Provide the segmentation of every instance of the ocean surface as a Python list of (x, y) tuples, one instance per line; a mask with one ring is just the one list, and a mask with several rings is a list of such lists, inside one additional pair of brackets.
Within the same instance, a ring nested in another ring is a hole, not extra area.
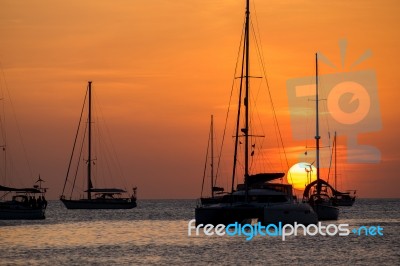
[(287, 237), (284, 242), (280, 236), (255, 236), (252, 240), (246, 241), (246, 236), (208, 236), (204, 234), (188, 236), (188, 223), (194, 216), (195, 200), (139, 200), (137, 208), (129, 210), (67, 210), (60, 201), (49, 201), (45, 221), (0, 221), (0, 265), (147, 265), (151, 264), (160, 265), (200, 265), (207, 264), (236, 265), (254, 264), (259, 265), (400, 265), (400, 199), (357, 199), (353, 207), (342, 207), (339, 220), (332, 222), (327, 221), (322, 224), (349, 224), (349, 229), (376, 226), (383, 228), (383, 235), (365, 236), (365, 229), (361, 235), (351, 233), (347, 236), (300, 235)]

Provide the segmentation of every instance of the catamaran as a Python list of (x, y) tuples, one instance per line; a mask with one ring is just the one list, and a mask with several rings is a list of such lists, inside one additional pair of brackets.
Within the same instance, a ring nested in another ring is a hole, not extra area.
[[(313, 224), (317, 223), (317, 215), (308, 203), (298, 202), (293, 192), (292, 185), (280, 182), (285, 175), (283, 172), (261, 173), (251, 173), (250, 164), (250, 159), (254, 154), (254, 144), (250, 143), (250, 139), (257, 136), (251, 131), (250, 124), (250, 100), (254, 95), (250, 95), (249, 79), (253, 77), (250, 72), (250, 61), (249, 57), (250, 47), (250, 7), (249, 0), (246, 0), (245, 23), (244, 27), (243, 49), (240, 79), (239, 99), (234, 139), (235, 137), (233, 168), (231, 188), (231, 192), (217, 198), (210, 198), (213, 200), (201, 200), (199, 205), (195, 209), (195, 214), (196, 224), (228, 224), (236, 222), (245, 223), (255, 219), (264, 224), (277, 224), (280, 222), (284, 224), (292, 224), (296, 222), (303, 224)], [(244, 178), (244, 183), (240, 184), (234, 189), (235, 178), (237, 174), (238, 160), (237, 158), (240, 144), (244, 140), (243, 156), (244, 158), (243, 166)], [(244, 116), (241, 114), (244, 106)], [(241, 92), (244, 86), (244, 93)]]

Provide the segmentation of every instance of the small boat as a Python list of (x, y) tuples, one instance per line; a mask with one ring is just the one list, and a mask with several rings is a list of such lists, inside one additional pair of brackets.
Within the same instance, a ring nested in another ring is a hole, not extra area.
[(332, 199), (334, 207), (335, 206), (349, 206), (349, 207), (353, 205), (355, 201), (356, 196), (355, 195), (356, 191), (354, 190), (350, 190), (352, 191), (340, 192), (337, 191), (334, 195)]
[[(46, 189), (41, 187), (41, 183), (43, 180), (39, 177), (38, 181), (40, 185), (35, 185), (31, 188), (15, 188), (3, 186), (0, 185), (0, 192), (5, 193), (1, 196), (0, 205), (0, 220), (32, 220), (45, 219), (45, 212), (47, 205), (47, 201), (45, 198)], [(8, 197), (11, 197), (11, 200), (7, 200)]]
[[(228, 224), (236, 222), (243, 223), (247, 223), (254, 219), (256, 219), (263, 224), (294, 224), (295, 222), (303, 224), (314, 224), (318, 222), (316, 214), (308, 203), (298, 202), (293, 193), (292, 185), (275, 181), (282, 179), (285, 174), (280, 172), (264, 173), (251, 174), (250, 159), (254, 154), (254, 150), (255, 144), (250, 143), (250, 139), (261, 137), (251, 132), (250, 125), (250, 114), (249, 99), (251, 99), (249, 81), (252, 77), (249, 70), (250, 22), (250, 7), (249, 0), (246, 0), (246, 14), (243, 44), (243, 56), (240, 79), (240, 87), (238, 108), (235, 126), (235, 138), (233, 167), (231, 191), (221, 197), (216, 197), (213, 195), (209, 198), (203, 198), (195, 209), (195, 216), (196, 224)], [(244, 183), (239, 185), (234, 189), (235, 178), (237, 174), (236, 171), (239, 166), (238, 161), (238, 149), (243, 139), (243, 162), (240, 166), (243, 166), (244, 178)], [(242, 113), (244, 107), (244, 116)]]
[(322, 179), (318, 178), (316, 180), (307, 185), (303, 193), (304, 197), (304, 201), (309, 203), (317, 214), (320, 221), (325, 220), (337, 220), (339, 215), (339, 209), (334, 206), (331, 195), (335, 193), (334, 188), (327, 182)]
[[(12, 156), (8, 156), (9, 144), (6, 140), (6, 136), (7, 134), (4, 121), (5, 111), (4, 105), (0, 109), (2, 112), (0, 115), (0, 145), (1, 159), (2, 157), (0, 168), (1, 168), (0, 193), (0, 220), (32, 220), (45, 219), (45, 213), (47, 205), (47, 201), (45, 197), (46, 192), (46, 188), (42, 188), (42, 182), (45, 182), (39, 177), (39, 178), (32, 187), (17, 187), (11, 186), (11, 182), (15, 177), (9, 177), (8, 165)], [(5, 98), (0, 99), (1, 104), (5, 104)], [(2, 91), (0, 95), (4, 95)], [(14, 146), (11, 143), (10, 146)]]
[(356, 191), (357, 190), (349, 190), (345, 192), (341, 192), (337, 190), (337, 144), (336, 131), (334, 136), (334, 140), (335, 168), (335, 192), (334, 192), (332, 197), (331, 198), (332, 201), (334, 206), (351, 206), (354, 204), (356, 196), (355, 197)]
[[(205, 164), (203, 176), (201, 195), (200, 200), (202, 204), (211, 204), (221, 202), (224, 194), (226, 194), (223, 187), (218, 187), (215, 185), (216, 179), (214, 173), (214, 130), (213, 115), (211, 115), (211, 120), (209, 138), (207, 149), (206, 163)], [(206, 173), (208, 160), (208, 156), (209, 148), (211, 148), (211, 154), (210, 159), (211, 157), (210, 170), (210, 185), (211, 187), (210, 192), (210, 196), (208, 197), (203, 197), (203, 193)]]
[[(67, 184), (77, 138), (80, 128), (82, 117), (82, 113), (81, 116), (73, 149), (63, 189), (60, 199), (67, 209), (131, 209), (137, 206), (136, 199), (136, 187), (133, 188), (133, 194), (130, 196), (122, 196), (127, 194), (126, 189), (116, 188), (97, 188), (93, 187), (92, 176), (92, 164), (94, 164), (94, 160), (92, 156), (92, 103), (92, 94), (91, 81), (89, 81), (87, 90), (88, 106), (88, 115), (87, 130), (85, 128), (85, 134), (87, 131), (88, 138), (88, 151), (86, 163), (87, 165), (87, 189), (85, 190), (86, 198), (74, 199), (70, 196), (68, 199), (66, 195), (66, 184)], [(74, 179), (71, 191), (71, 195), (75, 187), (75, 179)]]
[(311, 205), (318, 216), (318, 220), (337, 220), (339, 215), (339, 210), (337, 207), (333, 206), (333, 202), (331, 196), (335, 190), (329, 183), (320, 178), (320, 173), (320, 155), (319, 157), (320, 147), (319, 122), (319, 102), (318, 79), (318, 55), (316, 52), (316, 100), (315, 98), (316, 106), (316, 133), (315, 137), (316, 145), (316, 158), (317, 180), (314, 181), (307, 185), (303, 193), (304, 201)]

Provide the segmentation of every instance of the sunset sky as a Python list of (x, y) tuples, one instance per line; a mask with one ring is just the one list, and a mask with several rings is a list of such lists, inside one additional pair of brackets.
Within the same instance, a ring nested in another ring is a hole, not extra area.
[[(21, 177), (14, 185), (30, 186), (39, 172), (49, 188), (48, 198), (56, 199), (61, 193), (80, 110), (87, 83), (91, 79), (102, 108), (125, 178), (130, 186), (138, 186), (138, 198), (199, 198), (211, 114), (214, 115), (217, 137), (221, 135), (228, 103), (244, 17), (245, 0), (149, 0), (145, 1), (115, 0), (55, 1), (51, 0), (25, 1), (0, 0), (0, 78), (3, 89), (7, 87), (11, 95), (33, 176)], [(359, 134), (358, 142), (376, 147), (381, 153), (380, 163), (347, 163), (344, 156), (341, 161), (343, 189), (356, 189), (359, 197), (399, 197), (400, 121), (398, 73), (400, 38), (400, 4), (396, 1), (267, 1), (255, 0), (250, 2), (255, 7), (269, 83), (291, 166), (297, 162), (296, 156), (305, 145), (305, 141), (293, 139), (290, 117), (290, 110), (286, 86), (289, 79), (314, 76), (314, 53), (320, 50), (337, 68), (321, 63), (320, 74), (328, 74), (372, 69), (376, 74), (378, 99), (370, 101), (379, 103), (382, 126), (379, 131)], [(339, 40), (348, 40), (344, 68), (341, 64)], [(373, 54), (354, 68), (349, 68), (368, 49)], [(18, 154), (13, 156), (17, 167), (25, 167), (25, 161)], [(339, 136), (341, 150), (345, 150), (346, 136)], [(311, 146), (313, 134), (307, 142)]]

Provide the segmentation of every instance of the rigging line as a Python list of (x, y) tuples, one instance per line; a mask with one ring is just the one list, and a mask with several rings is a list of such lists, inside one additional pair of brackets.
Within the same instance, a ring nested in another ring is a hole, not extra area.
[[(257, 145), (257, 151), (261, 160), (265, 160), (266, 159), (263, 153), (261, 153), (262, 147), (263, 147), (265, 132), (266, 132), (263, 126), (261, 118), (256, 99), (257, 99), (262, 85), (262, 80), (257, 91), (257, 95), (255, 98), (252, 93), (251, 97), (253, 101), (253, 110), (254, 108), (256, 115), (257, 113), (258, 122), (261, 129), (262, 140), (260, 145)], [(257, 161), (254, 156), (252, 156), (252, 159), (251, 163), (250, 168), (251, 170), (253, 166), (256, 161)], [(252, 137), (251, 139), (253, 144), (256, 144), (258, 138), (256, 137)], [(253, 125), (253, 118), (251, 118), (250, 124)], [(255, 151), (255, 149), (252, 150)]]
[(233, 91), (235, 86), (235, 77), (237, 72), (239, 61), (240, 56), (240, 52), (242, 48), (242, 43), (244, 36), (244, 31), (243, 29), (239, 45), (234, 73), (233, 79), (232, 82), (230, 95), (228, 108), (225, 120), (225, 124), (223, 133), (222, 138), (221, 146), (218, 158), (217, 169), (215, 177), (215, 182), (216, 182), (218, 177), (223, 148), (225, 140), (226, 133), (228, 121), (230, 110), (233, 95)]
[[(87, 122), (85, 128), (81, 145), (78, 161), (77, 166), (75, 172), (73, 184), (71, 189), (70, 198), (71, 200), (74, 189), (79, 169), (80, 164), (81, 162), (81, 158), (83, 153), (84, 143), (85, 145), (86, 132), (88, 127), (88, 123)], [(88, 163), (90, 163), (89, 161)]]
[(309, 127), (311, 114), (310, 100), (307, 99), (307, 110), (305, 115), (306, 119), (306, 123), (304, 124), (306, 124), (305, 135), (306, 136), (305, 139), (305, 144), (306, 150), (305, 154), (307, 155), (308, 143)]
[[(110, 150), (109, 143), (111, 140), (110, 136), (106, 133), (105, 121), (104, 117), (102, 113), (102, 109), (100, 104), (98, 104), (95, 109), (95, 114), (96, 124), (95, 131), (97, 135), (96, 140), (96, 159), (100, 161), (97, 165), (99, 167), (95, 167), (96, 171), (96, 175), (97, 181), (99, 186), (106, 186), (110, 185), (115, 186), (115, 178), (105, 178), (112, 176), (112, 170), (116, 171), (119, 170), (118, 167), (113, 159), (113, 155)], [(118, 171), (118, 173), (122, 178), (122, 174)], [(107, 185), (106, 181), (111, 182)], [(127, 186), (124, 186), (125, 191)]]
[[(327, 103), (326, 99), (328, 99), (327, 94), (326, 88), (322, 81), (321, 83), (321, 79), (320, 77), (319, 80), (319, 87), (323, 89), (320, 90), (321, 94), (323, 94), (323, 99), (325, 99), (324, 103), (322, 105), (323, 109), (324, 119), (326, 124), (328, 135), (329, 142), (327, 143), (330, 143), (330, 128), (329, 119), (327, 114), (329, 114), (329, 109), (328, 111)], [(323, 82), (325, 80), (323, 79), (322, 79)]]
[(32, 169), (29, 162), (27, 153), (23, 140), (21, 131), (20, 126), (17, 119), (15, 110), (14, 105), (12, 100), (10, 91), (9, 91), (7, 82), (5, 78), (5, 74), (1, 63), (0, 61), (0, 66), (2, 74), (4, 81), (5, 88), (6, 92), (8, 95), (9, 100), (12, 112), (16, 125), (20, 142), (21, 144), (25, 159), (26, 164), (28, 168), (31, 177), (32, 179), (33, 174)]
[(206, 153), (206, 157), (204, 167), (202, 183), (201, 189), (201, 193), (200, 197), (202, 197), (204, 188), (205, 179), (207, 167), (208, 160), (208, 156), (210, 143), (211, 133), (211, 129), (210, 131), (208, 141)]
[[(284, 155), (286, 162), (287, 169), (289, 169), (289, 165), (287, 155), (283, 141), (282, 135), (281, 132), (278, 121), (274, 104), (272, 100), (272, 96), (268, 80), (266, 72), (265, 64), (263, 60), (263, 57), (262, 48), (260, 52), (260, 49), (258, 43), (257, 41), (257, 48), (261, 58), (261, 63), (264, 75), (264, 77), (266, 81), (267, 89), (272, 108), (273, 112), (273, 116), (276, 124), (279, 135), (279, 137), (282, 147)], [(255, 16), (257, 25), (257, 30), (260, 37), (260, 32), (258, 26), (258, 20), (256, 10), (255, 12)], [(293, 183), (292, 177), (290, 175), (291, 181)]]
[(335, 139), (334, 139), (331, 152), (330, 161), (329, 165), (328, 172), (327, 182), (329, 183), (330, 176), (332, 163), (333, 158), (334, 148), (336, 144), (336, 143)]
[(78, 136), (82, 119), (83, 114), (85, 106), (87, 96), (88, 92), (88, 90), (86, 90), (86, 93), (84, 99), (82, 108), (78, 125), (77, 130), (75, 137), (73, 146), (69, 162), (68, 166), (65, 180), (62, 192), (62, 195), (64, 195), (64, 193), (65, 189), (69, 174), (70, 169), (72, 162), (75, 149)]
[[(111, 169), (114, 168), (122, 178), (123, 176), (121, 171), (118, 167), (117, 163), (113, 159), (113, 155), (115, 158), (116, 152), (112, 153), (108, 143), (113, 147), (107, 125), (105, 122), (102, 106), (96, 93), (94, 94), (94, 98), (97, 104), (94, 104), (94, 109), (96, 125), (95, 130), (96, 135), (95, 142), (96, 142), (95, 149), (96, 158), (102, 162), (97, 164), (100, 166), (96, 168), (96, 175), (97, 181), (99, 186), (106, 186), (106, 181), (105, 175), (112, 176), (112, 172)], [(112, 186), (115, 186), (115, 178), (109, 178), (108, 181), (110, 181)], [(125, 191), (127, 187), (125, 183), (123, 181), (123, 184)]]
[(7, 141), (6, 136), (7, 138), (6, 129), (5, 131), (6, 127), (5, 106), (5, 96), (3, 90), (2, 80), (4, 80), (4, 84), (5, 82), (5, 75), (0, 61), (0, 67), (2, 70), (2, 79), (0, 79), (0, 89), (1, 95), (0, 95), (2, 103), (2, 112), (3, 116), (0, 116), (0, 120), (1, 124), (0, 126), (1, 130), (3, 143), (1, 143), (3, 151), (4, 151), (4, 172), (1, 174), (4, 174), (3, 179), (4, 184), (6, 184), (7, 178), (7, 152), (6, 147)]
[[(261, 129), (262, 134), (263, 136), (267, 135), (264, 133), (266, 132), (263, 125), (259, 110), (258, 105), (258, 103), (256, 99), (258, 99), (261, 90), (262, 84), (262, 79), (260, 83), (255, 97), (253, 93), (251, 96), (253, 103), (253, 110), (254, 108), (256, 115), (257, 113), (258, 122)], [(265, 159), (265, 157), (263, 153), (261, 153), (261, 152), (263, 145), (262, 143), (261, 145), (257, 145), (257, 151), (261, 154), (260, 158), (263, 159)], [(253, 23), (251, 23), (253, 31), (253, 35), (255, 36)], [(253, 167), (253, 163), (255, 160), (253, 156), (252, 160), (251, 167)], [(256, 138), (251, 138), (253, 139), (252, 142), (256, 142)], [(251, 118), (251, 124), (253, 124), (253, 118)], [(261, 142), (264, 143), (264, 141)], [(260, 64), (260, 59), (259, 62)]]
[[(112, 169), (119, 170), (118, 174), (122, 177), (121, 171), (118, 168), (116, 161), (115, 161), (111, 152), (108, 142), (102, 140), (108, 135), (103, 133), (100, 127), (100, 124), (104, 124), (105, 120), (103, 118), (97, 117), (98, 121), (98, 126), (94, 129), (96, 129), (97, 136), (96, 140), (97, 144), (96, 151), (97, 157), (96, 157), (99, 161), (101, 158), (101, 164), (99, 163), (99, 167), (96, 167), (96, 171), (97, 179), (100, 186), (100, 181), (102, 186), (107, 186), (106, 181), (106, 176), (112, 176)], [(108, 178), (108, 181), (110, 181), (112, 186), (115, 186), (115, 178)], [(126, 184), (124, 184), (125, 191), (127, 188)], [(101, 118), (102, 122), (99, 122)], [(100, 170), (100, 165), (102, 166)], [(111, 141), (111, 138), (108, 139)]]
[[(257, 115), (259, 122), (259, 126), (260, 124), (262, 134), (265, 135), (265, 130), (262, 123), (261, 122), (260, 111), (259, 113), (257, 98), (258, 100), (261, 89), (262, 83), (262, 79), (258, 87), (258, 89), (256, 94), (251, 94), (251, 97), (253, 105), (254, 106), (253, 109)], [(252, 126), (253, 122), (253, 118), (251, 117), (250, 117), (250, 123)], [(254, 30), (253, 28), (253, 32), (254, 34)]]
[[(3, 146), (6, 145), (6, 134), (5, 127), (6, 129), (5, 111), (5, 102), (2, 83), (1, 80), (4, 80), (5, 82), (5, 78), (4, 73), (2, 70), (2, 75), (3, 77), (0, 81), (0, 93), (1, 91), (0, 99), (2, 103), (2, 113), (0, 113), (4, 115), (0, 116), (1, 130), (1, 132), (4, 143), (2, 143)], [(0, 66), (1, 68), (1, 64), (0, 62)]]
[[(217, 186), (217, 181), (216, 179), (217, 175), (216, 177), (217, 170), (216, 172), (214, 167), (213, 173), (215, 170), (215, 174), (213, 176), (213, 186)], [(212, 162), (213, 166), (212, 164), (213, 168), (215, 164), (214, 158), (218, 158), (214, 155), (215, 156), (211, 158), (213, 158)], [(220, 184), (220, 186), (224, 186), (224, 182), (222, 181), (218, 184)], [(214, 135), (214, 143), (216, 142), (215, 133)], [(214, 151), (214, 154), (217, 153), (218, 153), (218, 151)]]
[[(104, 118), (104, 113), (102, 108), (103, 104), (98, 104), (98, 108), (100, 113), (100, 118), (97, 118), (102, 121), (98, 126), (99, 132), (100, 134), (100, 126), (102, 126), (105, 128), (105, 132), (106, 138), (107, 138), (109, 143), (105, 142), (104, 143), (105, 148), (110, 155), (109, 158), (110, 163), (109, 167), (111, 167), (114, 165), (121, 176), (121, 178), (125, 190), (128, 190), (128, 184), (125, 177), (124, 173), (119, 160), (118, 154), (115, 149), (115, 146), (111, 137), (110, 131), (105, 119)], [(99, 99), (96, 94), (95, 97), (96, 101), (100, 103)], [(114, 184), (115, 179), (111, 179), (112, 183)], [(111, 175), (111, 169), (110, 171), (109, 169), (110, 173)]]
[[(242, 61), (241, 74), (239, 92), (238, 112), (237, 113), (236, 131), (235, 138), (234, 154), (233, 167), (232, 176), (231, 189), (231, 193), (233, 193), (234, 189), (234, 184), (236, 172), (237, 154), (239, 138), (239, 133), (240, 119), (242, 94), (244, 70), (245, 64), (244, 62), (247, 48), (246, 46), (246, 42), (244, 42), (243, 47)], [(244, 29), (245, 35), (245, 39), (246, 39), (249, 33), (246, 29), (246, 22), (245, 24)], [(248, 104), (248, 99), (246, 99), (247, 103), (245, 104)], [(247, 19), (247, 15), (246, 13), (246, 17)], [(244, 134), (248, 134), (248, 131), (247, 133)], [(248, 130), (248, 128), (245, 129)]]
[[(263, 63), (262, 59), (263, 57), (261, 52), (262, 50), (259, 43), (261, 43), (257, 38), (257, 34), (256, 34), (254, 25), (251, 20), (251, 24), (255, 42), (257, 47), (259, 64), (263, 67)], [(279, 126), (274, 119), (274, 117), (272, 117), (272, 121), (273, 120), (275, 125), (274, 128), (276, 139), (276, 143), (279, 149), (280, 144), (279, 141), (277, 129)], [(279, 151), (278, 153), (280, 158), (281, 168), (284, 169), (284, 167), (282, 163), (283, 162), (282, 155)], [(260, 85), (259, 89), (261, 89), (261, 84), (262, 86), (261, 82)], [(256, 19), (257, 24), (258, 26), (257, 16)], [(260, 121), (261, 121), (259, 114), (258, 114)], [(282, 148), (284, 151), (284, 148), (282, 144)], [(272, 100), (270, 100), (271, 102), (271, 106), (272, 104)], [(264, 129), (262, 127), (262, 129), (264, 133)], [(272, 162), (269, 163), (272, 165)], [(260, 123), (262, 126), (261, 122)]]

